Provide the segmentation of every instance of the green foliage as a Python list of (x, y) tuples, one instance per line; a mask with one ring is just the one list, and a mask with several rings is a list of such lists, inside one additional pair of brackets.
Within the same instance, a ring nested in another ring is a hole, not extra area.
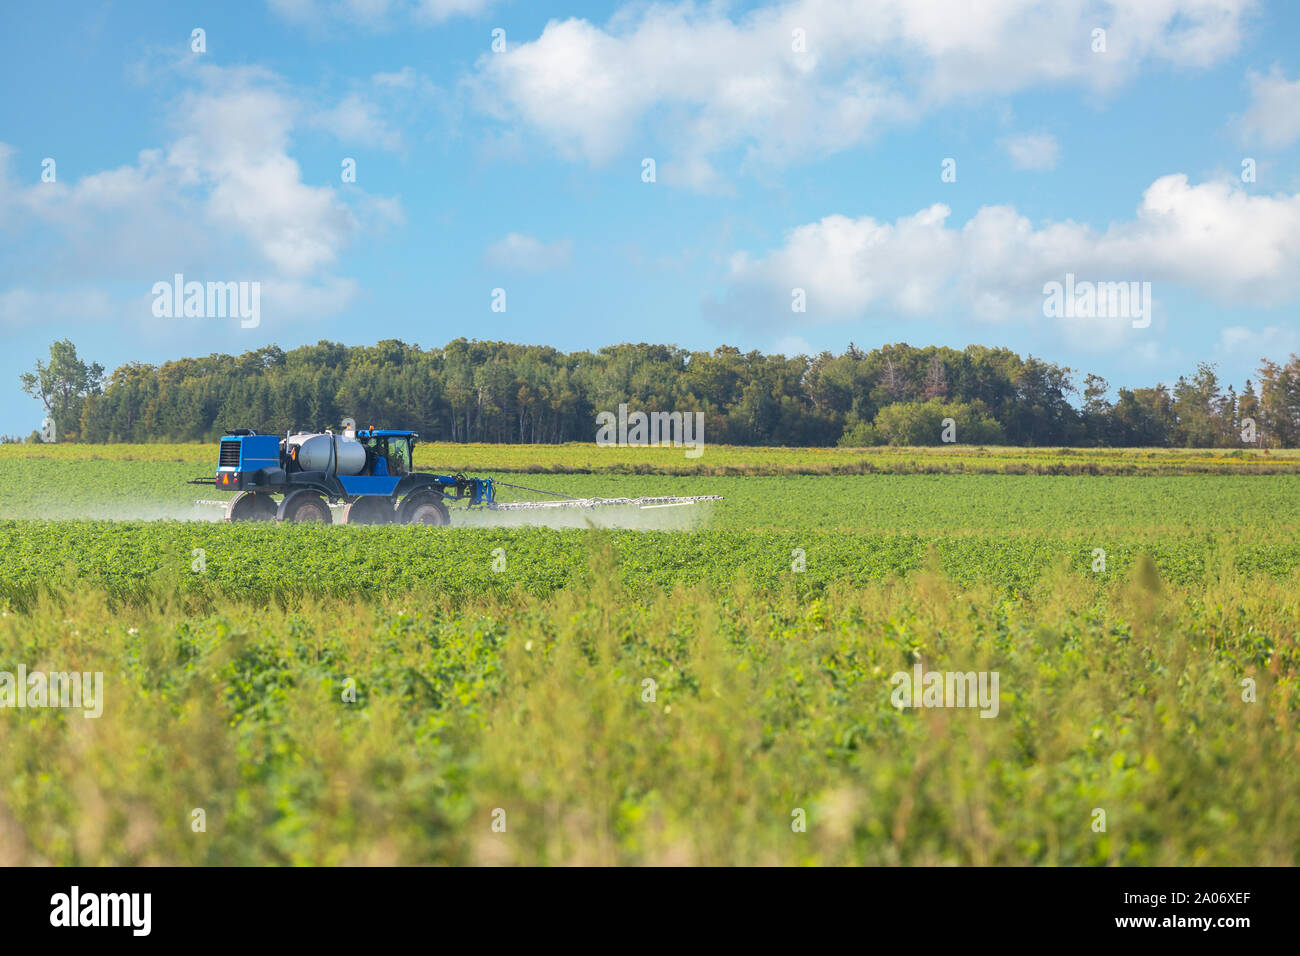
[(891, 344), (866, 352), (851, 345), (843, 354), (787, 357), (723, 347), (698, 353), (667, 345), (624, 344), (570, 354), (548, 347), (458, 339), (428, 351), (394, 339), (359, 348), (326, 341), (285, 352), (274, 344), (236, 356), (219, 354), (152, 365), (132, 363), (116, 369), (100, 395), (98, 366), (85, 367), (67, 340), (52, 345), (50, 365), (23, 376), (23, 388), (46, 397), (64, 436), (97, 443), (211, 440), (228, 428), (247, 427), (270, 433), (337, 426), (347, 417), (361, 423), (413, 428), (430, 441), (511, 443), (558, 443), (593, 440), (596, 414), (627, 404), (631, 410), (703, 413), (708, 441), (716, 444), (806, 446), (936, 443), (931, 402), (941, 404), (970, 434), (960, 442), (1038, 447), (1064, 444), (1242, 448), (1241, 419), (1256, 417), (1260, 441), (1271, 447), (1294, 446), (1300, 433), (1300, 358), (1281, 366), (1266, 361), (1260, 371), (1261, 393), (1223, 391), (1211, 365), (1170, 387), (1120, 390), (1117, 403), (1106, 402), (1102, 379), (1087, 377), (1081, 410), (1071, 404), (1073, 370), (1009, 351), (972, 345), (963, 350)]
[(103, 367), (97, 363), (87, 364), (79, 358), (75, 345), (70, 340), (64, 339), (51, 344), (48, 364), (38, 360), (34, 371), (20, 374), (20, 385), (25, 393), (40, 400), (54, 421), (56, 438), (63, 440), (76, 440), (82, 436), (81, 417), (87, 399), (101, 394)]
[(845, 448), (865, 448), (879, 445), (884, 443), (879, 431), (873, 423), (861, 420), (855, 412), (850, 412), (846, 417), (844, 430), (838, 442), (839, 446)]
[[(1123, 582), (1102, 600), (1074, 576), (1048, 575), (1037, 598), (956, 584), (923, 569), (896, 583), (833, 588), (812, 601), (788, 589), (702, 583), (634, 601), (597, 548), (582, 582), (548, 596), (327, 598), (290, 610), (235, 601), (188, 613), (168, 599), (115, 610), (98, 591), (74, 590), (0, 616), (0, 657), (104, 672), (104, 713), (97, 721), (70, 711), (2, 711), (6, 745), (0, 749), (0, 865), (269, 864), (441, 864), (1294, 865), (1300, 862), (1297, 663), (1292, 585), (1230, 576), (1193, 586)], [(919, 662), (929, 670), (998, 670), (1000, 714), (986, 720), (974, 709), (895, 710), (890, 676)], [(1256, 681), (1257, 703), (1242, 701), (1242, 679)], [(1095, 807), (1107, 812), (1106, 832), (1092, 830)], [(796, 808), (806, 812), (807, 832), (791, 830)], [(193, 830), (194, 808), (205, 810), (206, 830)], [(496, 810), (505, 810), (506, 832), (491, 829)]]
[(948, 441), (979, 445), (1001, 445), (1005, 440), (1002, 426), (988, 415), (983, 403), (945, 403), (935, 397), (925, 402), (896, 403), (881, 409), (872, 428), (872, 433), (879, 441), (893, 445), (920, 446), (932, 446)]
[[(483, 593), (505, 598), (516, 591), (545, 596), (583, 581), (592, 542), (605, 542), (619, 557), (620, 586), (639, 597), (673, 589), (677, 584), (744, 580), (765, 588), (795, 587), (811, 597), (835, 585), (861, 585), (911, 573), (931, 562), (955, 582), (996, 585), (1011, 594), (1030, 589), (1049, 571), (1061, 565), (1101, 585), (1113, 584), (1145, 553), (1165, 579), (1190, 587), (1224, 565), (1239, 573), (1285, 578), (1300, 568), (1300, 546), (1291, 540), (1260, 541), (1257, 534), (1171, 536), (1154, 530), (987, 531), (885, 531), (863, 526), (882, 520), (874, 514), (865, 520), (845, 518), (842, 530), (763, 530), (637, 531), (626, 529), (471, 528), (358, 528), (209, 523), (25, 522), (0, 521), (0, 547), (7, 559), (0, 571), (0, 603), (26, 609), (51, 588), (76, 585), (101, 591), (122, 607), (173, 595), (200, 609), (224, 599), (297, 606), (305, 600), (350, 594), (361, 600), (410, 594), (468, 599)], [(1090, 571), (1094, 548), (1106, 550), (1106, 573)], [(493, 551), (504, 548), (509, 573), (493, 571)], [(792, 574), (792, 556), (798, 548), (806, 554), (807, 570)], [(191, 571), (195, 554), (204, 555), (204, 571)]]

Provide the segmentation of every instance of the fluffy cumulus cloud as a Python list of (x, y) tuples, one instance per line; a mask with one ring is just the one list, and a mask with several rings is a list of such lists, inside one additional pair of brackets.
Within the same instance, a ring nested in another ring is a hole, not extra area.
[(343, 249), (366, 225), (400, 221), (401, 211), (394, 201), (357, 192), (347, 201), (335, 186), (308, 184), (290, 150), (291, 133), (309, 111), (270, 74), (255, 68), (204, 67), (192, 76), (193, 85), (173, 103), (174, 131), (168, 144), (140, 152), (133, 163), (73, 180), (18, 184), (14, 175), (12, 150), (0, 145), (0, 231), (28, 235), (27, 252), (34, 264), (20, 285), (7, 290), (0, 321), (17, 325), (16, 306), (40, 302), (60, 312), (50, 296), (82, 308), (84, 319), (140, 309), (136, 296), (111, 300), (93, 290), (102, 282), (147, 289), (179, 272), (197, 281), (261, 281), (268, 297), (286, 316), (319, 315), (343, 307), (355, 292), (354, 284), (333, 274)]
[(332, 264), (357, 222), (333, 188), (304, 184), (298, 164), (286, 150), (296, 108), (290, 98), (252, 78), (238, 74), (223, 77), (217, 85), (183, 95), (177, 114), (184, 117), (180, 135), (167, 152), (168, 170), (182, 183), (204, 189), (203, 211), (209, 219), (226, 223), (248, 237), (271, 266), (288, 275), (301, 276)]
[(892, 222), (833, 215), (791, 230), (780, 247), (762, 257), (739, 251), (731, 257), (728, 294), (715, 307), (719, 316), (790, 317), (792, 289), (805, 290), (808, 322), (856, 319), (874, 314), (933, 317), (948, 313), (994, 320), (1043, 316), (1043, 284), (1074, 274), (1080, 281), (1151, 282), (1157, 300), (1164, 289), (1189, 289), (1227, 304), (1275, 305), (1300, 295), (1300, 195), (1254, 196), (1226, 181), (1193, 185), (1181, 174), (1161, 177), (1146, 190), (1133, 218), (1102, 230), (1070, 221), (1035, 224), (1009, 206), (983, 206), (963, 225), (950, 224), (951, 210), (940, 203)]
[(485, 257), (490, 265), (511, 271), (524, 272), (541, 272), (566, 265), (571, 261), (573, 244), (571, 240), (566, 239), (548, 243), (526, 234), (511, 233), (489, 246)]
[[(740, 148), (752, 162), (782, 163), (851, 147), (869, 138), (884, 124), (907, 121), (942, 105), (1052, 84), (1075, 84), (1101, 92), (1117, 87), (1150, 61), (1196, 67), (1212, 65), (1236, 49), (1246, 0), (1006, 0), (978, 5), (965, 0), (790, 0), (731, 17), (721, 4), (663, 3), (627, 6), (603, 26), (578, 18), (550, 21), (537, 38), (509, 44), (505, 53), (484, 54), (470, 83), (482, 108), (501, 121), (532, 129), (568, 157), (599, 163), (652, 140), (664, 148), (660, 180), (698, 188), (717, 187), (716, 156)], [(1105, 52), (1094, 52), (1093, 30), (1105, 29)]]

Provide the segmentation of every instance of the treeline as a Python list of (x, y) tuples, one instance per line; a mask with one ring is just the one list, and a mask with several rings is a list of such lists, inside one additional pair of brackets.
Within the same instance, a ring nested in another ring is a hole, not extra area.
[[(325, 342), (286, 351), (272, 345), (236, 356), (218, 354), (151, 365), (133, 363), (69, 389), (29, 373), (23, 385), (34, 393), (38, 381), (62, 441), (123, 442), (210, 440), (232, 427), (250, 427), (269, 432), (337, 426), (347, 417), (360, 424), (413, 428), (428, 440), (547, 443), (594, 440), (596, 413), (627, 404), (632, 411), (704, 411), (708, 443), (804, 445), (940, 444), (946, 426), (958, 442), (983, 444), (1210, 447), (1293, 446), (1300, 442), (1300, 359), (1261, 365), (1256, 383), (1225, 387), (1208, 363), (1171, 385), (1119, 390), (1113, 401), (1106, 381), (1092, 374), (1076, 385), (1074, 370), (1000, 348), (969, 346), (963, 350), (895, 344), (864, 351), (851, 344), (843, 354), (793, 358), (725, 347), (697, 353), (666, 345), (626, 344), (567, 354), (553, 348), (459, 339), (429, 351), (391, 339), (366, 348)], [(86, 370), (67, 341), (58, 344), (61, 369)]]

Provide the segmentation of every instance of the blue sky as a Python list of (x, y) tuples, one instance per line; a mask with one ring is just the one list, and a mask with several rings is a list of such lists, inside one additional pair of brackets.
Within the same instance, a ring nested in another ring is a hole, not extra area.
[[(253, 0), (219, 5), (175, 2), (7, 4), (0, 16), (0, 280), (1, 432), (28, 434), (43, 415), (16, 383), (54, 339), (68, 337), (104, 367), (329, 339), (363, 345), (388, 337), (434, 347), (460, 335), (585, 349), (629, 340), (807, 353), (892, 342), (1003, 345), (1107, 377), (1114, 386), (1169, 382), (1204, 359), (1239, 386), (1265, 355), (1279, 360), (1300, 349), (1300, 10), (1296, 4), (1197, 0), (1114, 2), (1006, 0), (973, 15), (968, 0), (791, 0), (785, 3), (526, 3), (521, 0)], [(1069, 273), (1086, 282), (1151, 282), (1153, 320), (1143, 329), (1125, 316), (1048, 318), (1042, 286)], [(188, 281), (261, 283), (260, 324), (244, 329), (236, 318), (155, 316), (153, 286), (179, 273)], [(505, 312), (491, 310), (493, 289), (506, 290)], [(793, 290), (802, 289), (807, 311), (792, 312)], [(945, 159), (955, 160), (955, 182), (941, 178)], [(644, 159), (655, 160), (655, 181), (643, 181)], [(42, 181), (45, 159), (54, 159), (54, 182)], [(350, 157), (357, 181), (340, 177)]]

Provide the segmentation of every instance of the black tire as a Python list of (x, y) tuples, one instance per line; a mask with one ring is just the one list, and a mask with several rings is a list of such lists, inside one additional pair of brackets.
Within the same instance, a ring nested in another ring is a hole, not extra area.
[(302, 490), (290, 494), (282, 501), (278, 510), (278, 519), (282, 522), (332, 524), (332, 517), (330, 509), (324, 499), (314, 492)]
[(226, 521), (256, 521), (267, 522), (276, 520), (278, 511), (276, 502), (268, 493), (245, 491), (236, 496), (227, 506)]
[(408, 495), (401, 504), (397, 513), (398, 522), (402, 524), (416, 524), (436, 526), (445, 526), (449, 524), (449, 513), (439, 493), (427, 490), (420, 490)]
[(363, 496), (347, 504), (343, 510), (343, 523), (347, 525), (383, 525), (392, 523), (395, 518), (395, 512), (390, 500), (380, 496)]

